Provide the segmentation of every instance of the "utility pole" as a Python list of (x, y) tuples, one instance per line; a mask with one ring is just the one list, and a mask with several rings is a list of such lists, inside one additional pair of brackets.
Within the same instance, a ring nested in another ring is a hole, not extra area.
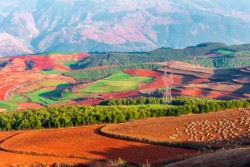
[(168, 63), (165, 64), (165, 65), (163, 78), (162, 78), (164, 82), (164, 87), (165, 89), (163, 93), (163, 103), (166, 104), (170, 104), (172, 100), (172, 96), (171, 87), (173, 83), (173, 77), (171, 72), (168, 76), (167, 72), (168, 68)]

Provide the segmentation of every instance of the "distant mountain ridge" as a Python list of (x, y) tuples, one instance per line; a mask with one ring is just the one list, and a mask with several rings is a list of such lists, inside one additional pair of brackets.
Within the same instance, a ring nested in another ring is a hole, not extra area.
[(182, 48), (204, 42), (221, 42), (231, 44), (250, 43), (250, 37), (250, 2), (247, 0), (235, 1), (237, 0), (218, 1), (214, 0), (194, 0), (190, 1), (180, 0), (111, 0), (45, 0), (41, 1), (37, 0), (2, 0), (0, 10), (0, 57), (18, 55), (46, 52), (54, 52), (58, 51), (75, 52), (82, 51), (86, 52), (105, 51), (147, 51), (162, 47)]

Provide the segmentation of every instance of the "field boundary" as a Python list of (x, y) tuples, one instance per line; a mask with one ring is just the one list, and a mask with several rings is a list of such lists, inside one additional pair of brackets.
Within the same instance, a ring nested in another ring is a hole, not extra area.
[(100, 128), (100, 135), (101, 135), (112, 138), (124, 140), (138, 142), (149, 144), (165, 146), (181, 148), (197, 150), (203, 151), (214, 150), (218, 150), (222, 149), (222, 147), (214, 146), (209, 146), (204, 144), (187, 142), (174, 142), (166, 141), (154, 140), (146, 138), (140, 138), (123, 135), (109, 132), (107, 130), (103, 129), (108, 126), (108, 125)]

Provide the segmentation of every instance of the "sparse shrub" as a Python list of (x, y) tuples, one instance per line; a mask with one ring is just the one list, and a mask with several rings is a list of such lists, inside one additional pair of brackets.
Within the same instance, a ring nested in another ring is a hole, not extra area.
[(117, 160), (109, 160), (107, 164), (107, 167), (128, 167), (128, 163), (124, 160), (119, 157)]

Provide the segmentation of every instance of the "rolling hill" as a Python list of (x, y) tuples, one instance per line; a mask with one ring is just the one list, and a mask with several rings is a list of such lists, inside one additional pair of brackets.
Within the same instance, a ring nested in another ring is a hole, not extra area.
[(122, 98), (148, 96), (162, 97), (162, 92), (164, 89), (164, 83), (162, 79), (164, 72), (164, 67), (167, 61), (168, 73), (172, 73), (174, 81), (172, 85), (173, 95), (195, 96), (199, 96), (221, 99), (229, 99), (250, 98), (249, 86), (250, 78), (249, 45), (227, 45), (220, 43), (204, 43), (199, 45), (180, 49), (162, 48), (148, 52), (122, 52), (92, 53), (88, 54), (84, 53), (72, 53), (58, 52), (46, 53), (35, 55), (7, 57), (0, 59), (0, 107), (4, 110), (9, 110), (33, 108), (39, 108), (43, 106), (72, 105), (83, 105), (81, 104), (93, 105), (112, 98)]

